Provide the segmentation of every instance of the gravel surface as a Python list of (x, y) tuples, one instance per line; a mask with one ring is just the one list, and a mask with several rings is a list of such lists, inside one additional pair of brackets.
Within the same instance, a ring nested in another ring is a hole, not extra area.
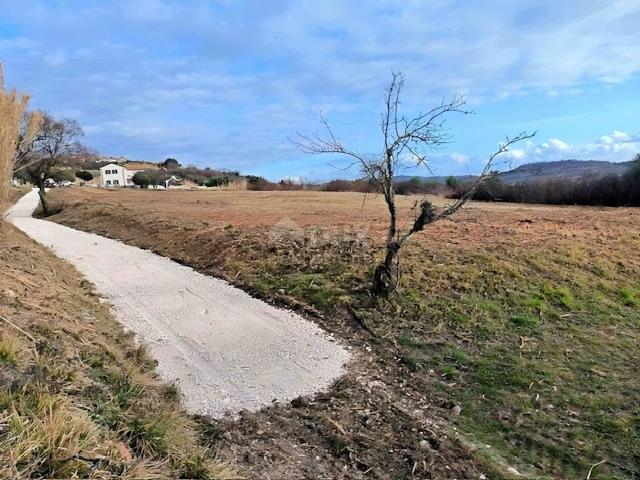
[(36, 190), (24, 196), (10, 211), (7, 219), (33, 239), (50, 248), (60, 257), (72, 263), (114, 307), (119, 321), (136, 333), (139, 342), (147, 345), (158, 364), (158, 371), (163, 380), (176, 382), (184, 398), (183, 403), (188, 412), (219, 417), (227, 413), (234, 414), (244, 409), (255, 411), (275, 401), (282, 402), (327, 389), (344, 371), (350, 354), (315, 324), (290, 311), (273, 307), (218, 279), (200, 274), (192, 269), (150, 252), (93, 234), (82, 232), (51, 222), (32, 218), (31, 214), (39, 203)]

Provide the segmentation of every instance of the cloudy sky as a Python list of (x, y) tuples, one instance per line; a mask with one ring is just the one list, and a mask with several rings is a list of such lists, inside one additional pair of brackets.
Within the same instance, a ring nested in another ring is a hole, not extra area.
[(323, 179), (345, 175), (333, 167), (337, 160), (303, 155), (286, 139), (298, 131), (311, 133), (319, 129), (319, 115), (322, 111), (345, 143), (366, 153), (380, 152), (379, 116), (383, 92), (393, 70), (404, 72), (407, 81), (403, 105), (409, 115), (432, 106), (444, 97), (463, 92), (476, 115), (450, 119), (455, 142), (433, 154), (433, 169), (439, 174), (475, 172), (501, 139), (527, 129), (539, 131), (533, 141), (510, 152), (514, 163), (570, 158), (628, 161), (640, 147), (640, 0), (521, 0), (454, 1), (238, 0), (0, 0), (0, 59), (5, 65), (7, 86), (31, 92), (35, 106), (79, 120), (86, 131), (86, 143), (105, 154), (158, 161), (170, 156), (186, 163), (241, 170), (275, 179), (286, 176)]

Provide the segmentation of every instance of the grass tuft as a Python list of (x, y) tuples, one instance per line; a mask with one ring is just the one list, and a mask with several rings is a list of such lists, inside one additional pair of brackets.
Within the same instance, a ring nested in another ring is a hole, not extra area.
[(635, 292), (631, 289), (627, 287), (623, 287), (620, 291), (620, 294), (623, 300), (625, 305), (635, 307), (640, 305), (640, 300), (637, 296)]
[(540, 324), (539, 318), (532, 317), (525, 315), (516, 315), (509, 318), (509, 321), (515, 326), (519, 328), (525, 329), (532, 330), (536, 329)]
[(17, 362), (19, 354), (22, 348), (19, 340), (14, 334), (4, 331), (0, 336), (0, 361), (14, 366)]
[(13, 476), (23, 478), (39, 477), (56, 478), (68, 478), (72, 476), (90, 476), (93, 462), (101, 463), (107, 454), (107, 445), (101, 441), (98, 431), (85, 412), (74, 407), (62, 396), (38, 392), (15, 396), (10, 409), (1, 420), (7, 426), (0, 440), (0, 477), (7, 478)]

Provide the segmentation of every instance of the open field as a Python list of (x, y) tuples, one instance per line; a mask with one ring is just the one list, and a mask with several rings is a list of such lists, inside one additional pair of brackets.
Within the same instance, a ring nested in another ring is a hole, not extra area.
[[(203, 427), (212, 444), (233, 457), (250, 473), (289, 477), (319, 475), (349, 478), (447, 478), (508, 477), (510, 466), (530, 478), (585, 478), (593, 464), (592, 478), (629, 478), (640, 474), (640, 309), (640, 210), (482, 204), (473, 204), (450, 222), (438, 223), (416, 237), (403, 256), (404, 282), (400, 293), (386, 301), (371, 300), (366, 287), (384, 232), (382, 199), (349, 193), (285, 192), (239, 192), (111, 191), (78, 189), (52, 192), (62, 211), (51, 219), (67, 225), (102, 234), (155, 251), (207, 273), (224, 277), (255, 294), (308, 311), (319, 324), (353, 346), (356, 357), (350, 372), (328, 395), (244, 416), (239, 422), (208, 421)], [(406, 218), (415, 199), (403, 196), (400, 201)]]

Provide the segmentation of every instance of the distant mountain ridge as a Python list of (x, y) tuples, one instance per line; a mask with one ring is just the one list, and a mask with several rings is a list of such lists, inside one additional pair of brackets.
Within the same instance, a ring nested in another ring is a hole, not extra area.
[[(557, 179), (574, 180), (590, 176), (620, 175), (628, 172), (632, 165), (631, 161), (618, 163), (605, 161), (568, 159), (564, 160), (524, 164), (512, 170), (498, 174), (500, 179), (505, 184), (525, 183), (542, 180)], [(449, 176), (409, 176), (405, 175), (396, 177), (397, 183), (417, 178), (425, 182), (445, 183)], [(473, 180), (476, 176), (466, 175), (461, 176), (453, 175), (457, 180), (462, 182)]]
[(605, 161), (568, 159), (570, 160), (565, 160), (524, 164), (510, 171), (506, 172), (500, 174), (500, 178), (504, 183), (509, 184), (521, 183), (540, 180), (557, 179), (563, 179), (574, 180), (590, 176), (620, 175), (629, 171), (633, 162), (621, 162), (617, 163)]

